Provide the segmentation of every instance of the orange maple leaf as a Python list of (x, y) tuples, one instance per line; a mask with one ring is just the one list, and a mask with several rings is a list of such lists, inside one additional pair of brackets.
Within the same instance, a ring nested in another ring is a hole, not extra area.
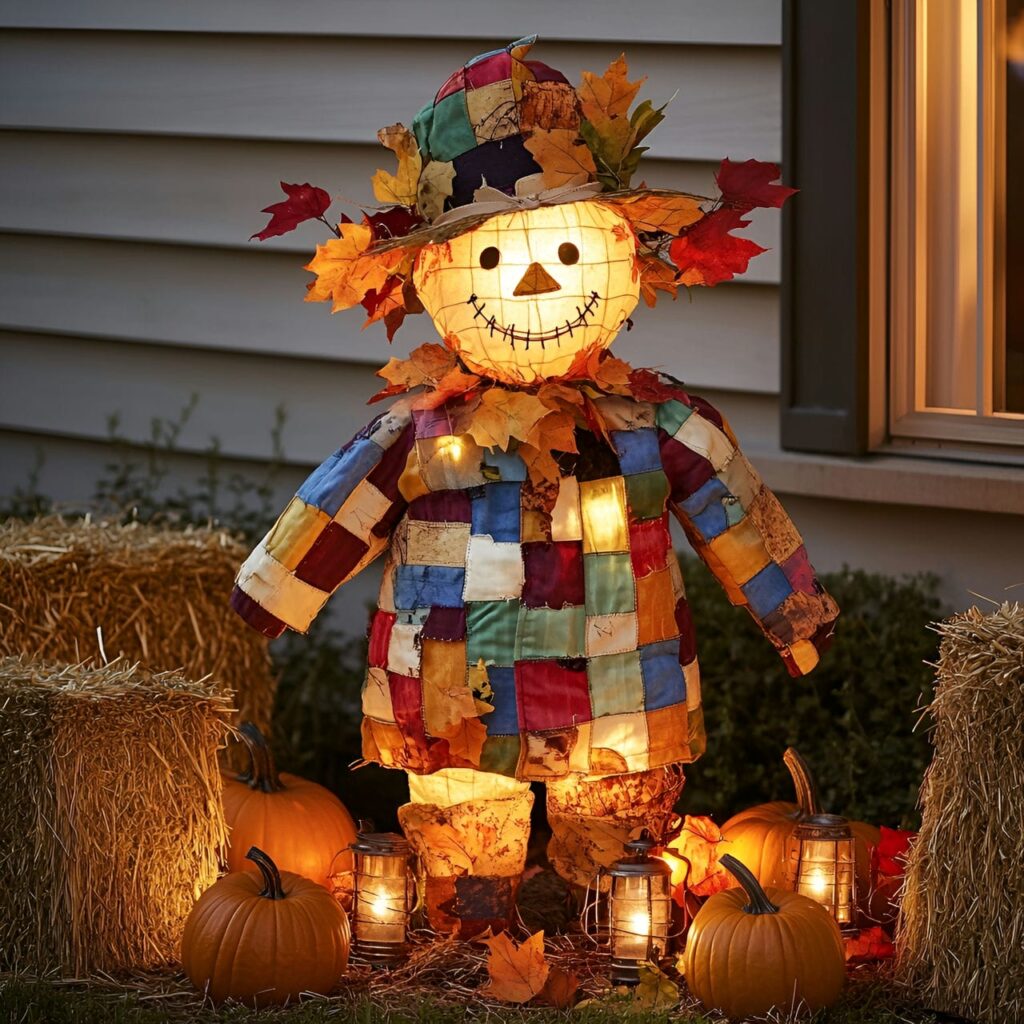
[(659, 290), (668, 293), (675, 300), (680, 283), (677, 279), (677, 272), (674, 267), (654, 256), (645, 255), (638, 257), (640, 272), (640, 284), (641, 294), (646, 304), (650, 307), (654, 307), (657, 301), (657, 294)]
[(490, 982), (480, 990), (481, 994), (504, 1002), (526, 1003), (542, 991), (549, 975), (550, 969), (544, 954), (544, 931), (538, 931), (518, 945), (505, 933), (483, 940), (489, 950), (487, 966)]
[[(486, 725), (478, 717), (465, 717), (456, 721), (436, 734), (440, 737), (447, 740), (450, 756), (467, 762), (474, 767), (479, 767), (483, 745), (487, 737)], [(488, 712), (494, 709), (488, 705), (482, 705)], [(482, 702), (477, 702), (478, 709)]]
[(511, 438), (527, 441), (539, 420), (550, 411), (536, 395), (529, 392), (493, 387), (483, 393), (479, 404), (467, 425), (466, 430), (481, 447), (507, 450)]
[(538, 996), (538, 1001), (549, 1005), (557, 1009), (565, 1009), (572, 1006), (580, 986), (579, 976), (574, 972), (557, 967), (551, 967), (546, 981)]
[(625, 217), (636, 231), (640, 232), (676, 235), (685, 227), (699, 220), (703, 215), (699, 199), (690, 196), (666, 193), (648, 192), (635, 197), (625, 198), (611, 205)]
[(591, 151), (575, 129), (534, 129), (530, 137), (525, 140), (525, 146), (541, 169), (544, 185), (549, 188), (586, 183), (597, 171)]
[(436, 385), (449, 374), (455, 366), (455, 354), (443, 345), (435, 343), (427, 343), (412, 351), (408, 359), (390, 358), (387, 364), (376, 372), (376, 375), (388, 381), (388, 386), (369, 399), (371, 403), (393, 395), (403, 393), (418, 387)]
[(667, 852), (675, 854), (687, 863), (689, 868), (685, 880), (686, 890), (697, 896), (709, 896), (729, 887), (731, 878), (727, 870), (719, 864), (719, 845), (725, 841), (718, 826), (709, 817), (687, 815), (684, 819), (682, 830)]
[(372, 241), (372, 229), (366, 224), (344, 223), (339, 225), (340, 237), (317, 246), (315, 257), (304, 267), (317, 275), (317, 279), (308, 287), (306, 301), (323, 301), (333, 299), (332, 312), (350, 308), (361, 302), (369, 291), (382, 289), (385, 282), (407, 255), (401, 248), (371, 252), (367, 251)]
[(612, 62), (602, 76), (586, 71), (582, 72), (582, 81), (577, 91), (584, 117), (593, 124), (615, 117), (624, 116), (628, 113), (629, 108), (646, 79), (646, 75), (632, 83), (628, 79), (628, 67), (624, 53)]

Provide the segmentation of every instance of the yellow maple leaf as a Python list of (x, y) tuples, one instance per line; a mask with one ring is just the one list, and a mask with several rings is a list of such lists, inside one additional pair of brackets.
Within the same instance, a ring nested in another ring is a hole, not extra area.
[(483, 940), (489, 950), (487, 966), (490, 981), (479, 991), (483, 995), (506, 1002), (525, 1003), (541, 992), (547, 980), (550, 969), (544, 954), (544, 932), (539, 930), (519, 945), (505, 933)]
[(635, 231), (678, 235), (683, 228), (699, 220), (703, 215), (699, 199), (690, 196), (652, 193), (646, 193), (617, 201), (612, 206), (629, 221)]
[(320, 301), (333, 300), (332, 313), (360, 303), (368, 291), (381, 289), (388, 278), (406, 256), (402, 248), (373, 252), (368, 251), (372, 241), (371, 227), (361, 224), (345, 223), (339, 225), (340, 237), (317, 246), (315, 256), (305, 268), (317, 275), (317, 280), (309, 286), (305, 301)]
[(403, 124), (399, 123), (382, 129), (378, 133), (378, 138), (383, 145), (395, 153), (398, 161), (397, 174), (391, 174), (381, 169), (376, 170), (372, 180), (374, 195), (380, 203), (413, 206), (416, 202), (422, 163), (415, 137)]
[(596, 125), (613, 117), (625, 116), (638, 92), (646, 80), (645, 76), (633, 82), (628, 81), (628, 67), (624, 54), (612, 61), (602, 76), (584, 70), (581, 83), (577, 90), (583, 115), (587, 120)]
[(521, 444), (517, 452), (526, 467), (529, 479), (534, 488), (539, 489), (543, 487), (545, 483), (554, 483), (560, 480), (561, 474), (558, 464), (549, 448), (539, 448), (526, 444)]
[(633, 1005), (644, 1010), (665, 1012), (678, 1004), (680, 998), (679, 987), (666, 973), (653, 963), (645, 962), (639, 966), (639, 981), (633, 991)]
[(445, 200), (452, 195), (455, 170), (452, 162), (430, 161), (420, 172), (417, 189), (416, 204), (420, 213), (426, 220), (431, 221), (442, 212)]
[(511, 437), (523, 442), (527, 440), (538, 421), (550, 412), (537, 395), (527, 392), (494, 387), (483, 394), (478, 405), (466, 425), (466, 430), (481, 447), (507, 450)]
[[(460, 718), (436, 734), (448, 741), (450, 757), (462, 759), (475, 767), (479, 767), (483, 745), (487, 737), (486, 727), (479, 717)], [(494, 710), (489, 705), (481, 705), (489, 711)], [(482, 702), (477, 702), (479, 708)]]
[(524, 145), (541, 168), (543, 183), (548, 188), (585, 183), (597, 172), (591, 151), (575, 129), (535, 129)]

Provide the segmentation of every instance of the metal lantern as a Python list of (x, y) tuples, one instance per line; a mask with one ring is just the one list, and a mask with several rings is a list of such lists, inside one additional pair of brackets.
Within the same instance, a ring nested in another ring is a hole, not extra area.
[(668, 953), (671, 913), (671, 867), (664, 861), (650, 854), (657, 844), (646, 830), (640, 837), (625, 844), (627, 855), (612, 865), (607, 874), (610, 880), (609, 901), (609, 929), (612, 960), (612, 983), (629, 984), (638, 982), (640, 963), (656, 962)]
[(356, 842), (351, 845), (354, 856), (353, 928), (355, 950), (361, 958), (374, 963), (388, 963), (401, 958), (405, 954), (408, 924), (413, 905), (415, 888), (410, 866), (411, 852), (406, 839), (399, 834), (374, 832), (372, 822), (360, 821)]
[(790, 851), (787, 878), (791, 889), (820, 903), (830, 912), (843, 931), (855, 931), (854, 916), (856, 901), (855, 842), (848, 820), (837, 815), (818, 814), (804, 819), (795, 827)]

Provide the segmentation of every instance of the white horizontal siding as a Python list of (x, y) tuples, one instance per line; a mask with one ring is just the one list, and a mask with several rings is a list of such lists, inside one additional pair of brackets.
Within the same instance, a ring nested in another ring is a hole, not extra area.
[[(5, 127), (362, 143), (372, 140), (379, 127), (399, 120), (408, 123), (421, 105), (429, 100), (450, 73), (472, 55), (464, 41), (443, 39), (425, 45), (417, 40), (290, 37), (10, 30), (0, 33), (0, 123)], [(777, 160), (780, 150), (780, 68), (778, 51), (772, 48), (640, 45), (629, 47), (632, 66), (648, 75), (647, 95), (663, 101), (677, 93), (670, 116), (651, 137), (652, 157), (713, 161), (723, 156)], [(574, 75), (579, 68), (601, 71), (622, 47), (616, 43), (557, 43), (545, 46), (539, 56)]]
[(91, 0), (87, 3), (64, 0), (3, 0), (0, 4), (0, 27), (247, 33), (295, 34), (463, 39), (488, 38), (505, 42), (535, 31), (545, 39), (667, 43), (779, 44), (781, 21), (781, 0), (644, 0), (625, 4), (620, 0), (590, 0), (584, 5), (553, 5), (550, 0), (504, 0), (500, 3), (482, 3), (478, 0), (287, 0), (173, 0)]

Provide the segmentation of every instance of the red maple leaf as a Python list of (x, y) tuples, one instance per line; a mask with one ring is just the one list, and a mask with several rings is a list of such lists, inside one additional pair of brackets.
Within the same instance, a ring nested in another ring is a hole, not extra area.
[(680, 272), (679, 282), (684, 285), (699, 285), (712, 286), (723, 281), (731, 280), (736, 274), (745, 272), (751, 258), (767, 251), (752, 240), (731, 235), (732, 230), (748, 226), (750, 222), (743, 219), (739, 211), (723, 206), (707, 214), (671, 242), (669, 249), (670, 257)]
[(906, 858), (913, 840), (917, 835), (915, 831), (893, 829), (881, 826), (879, 843), (872, 849), (872, 865), (876, 877), (903, 878), (906, 867)]
[(648, 369), (639, 368), (632, 371), (629, 378), (632, 394), (635, 399), (646, 402), (660, 403), (673, 399), (678, 399), (688, 403), (689, 399), (683, 387), (670, 379)]
[(721, 192), (723, 204), (744, 213), (756, 207), (780, 207), (797, 189), (778, 184), (770, 184), (780, 178), (780, 169), (776, 164), (752, 160), (736, 163), (728, 159), (723, 160), (716, 175), (716, 181)]
[(364, 214), (364, 223), (370, 226), (375, 241), (382, 241), (405, 236), (415, 227), (422, 222), (422, 218), (413, 208), (402, 206), (393, 206), (372, 214)]
[(884, 929), (878, 926), (875, 926), (861, 930), (857, 935), (844, 939), (846, 961), (871, 961), (891, 958), (894, 954), (894, 946), (889, 936)]
[(264, 240), (272, 237), (282, 235), (295, 229), (298, 224), (310, 219), (320, 218), (330, 206), (332, 201), (330, 195), (324, 190), (306, 183), (301, 185), (282, 182), (279, 185), (289, 198), (264, 208), (262, 212), (271, 214), (271, 220), (264, 229), (249, 237)]

